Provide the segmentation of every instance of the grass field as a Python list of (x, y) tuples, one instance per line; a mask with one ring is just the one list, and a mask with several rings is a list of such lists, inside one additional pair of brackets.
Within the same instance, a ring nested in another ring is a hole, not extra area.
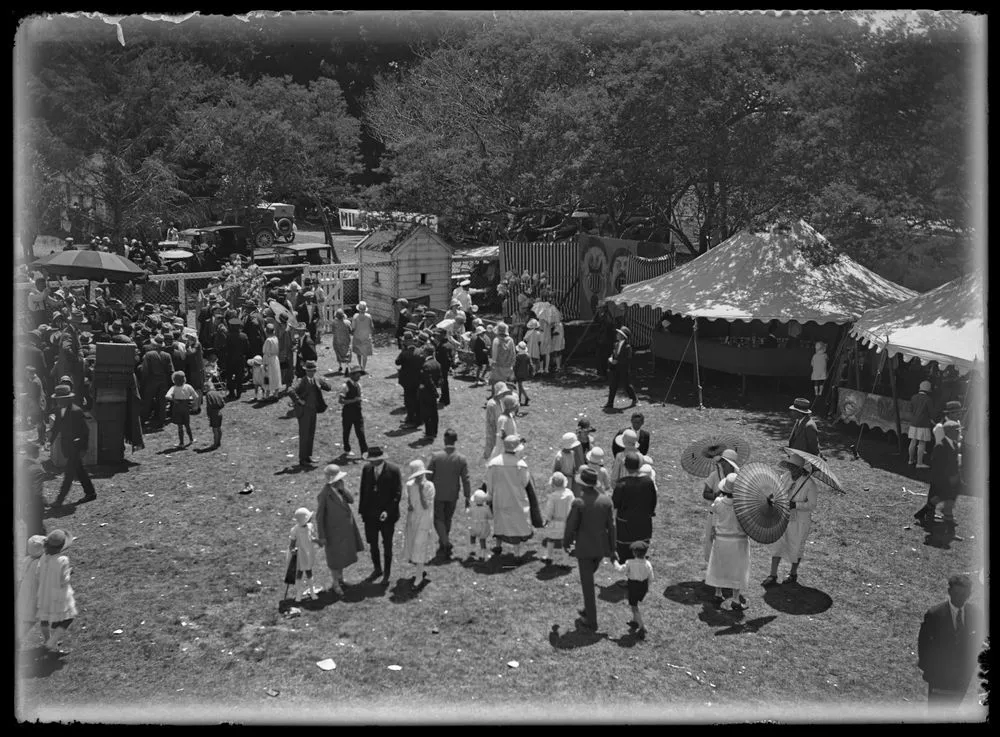
[[(415, 594), (406, 582), (413, 570), (399, 559), (403, 524), (396, 526), (397, 555), (390, 587), (356, 584), (341, 598), (326, 593), (293, 617), (282, 610), (284, 553), (295, 507), (315, 508), (323, 468), (297, 472), (297, 426), (286, 401), (258, 407), (248, 395), (226, 406), (222, 449), (203, 453), (211, 438), (204, 415), (194, 418), (196, 444), (176, 453), (174, 427), (152, 434), (125, 469), (96, 469), (98, 500), (49, 513), (46, 528), (62, 527), (77, 537), (69, 551), (79, 614), (67, 642), (73, 651), (62, 660), (26, 656), (17, 665), (19, 718), (142, 721), (344, 720), (365, 722), (439, 719), (469, 721), (558, 720), (923, 719), (926, 688), (916, 667), (916, 636), (924, 610), (945, 598), (948, 574), (969, 570), (977, 582), (982, 565), (984, 505), (982, 498), (961, 497), (956, 510), (962, 541), (945, 546), (911, 523), (927, 482), (906, 476), (885, 439), (866, 435), (860, 461), (849, 450), (858, 432), (820, 419), (821, 446), (850, 492), (842, 496), (824, 488), (796, 586), (761, 589), (769, 561), (765, 547), (753, 542), (750, 606), (743, 614), (713, 610), (704, 578), (701, 537), (705, 506), (698, 481), (679, 468), (679, 453), (692, 440), (711, 432), (734, 431), (751, 441), (754, 461), (778, 462), (791, 422), (785, 409), (794, 393), (775, 395), (773, 383), (752, 383), (745, 398), (735, 384), (705, 388), (706, 410), (697, 409), (691, 384), (678, 382), (668, 405), (659, 404), (670, 375), (650, 375), (640, 360), (636, 384), (647, 420), (660, 493), (650, 558), (657, 576), (643, 607), (649, 637), (641, 642), (628, 633), (629, 608), (607, 561), (597, 573), (599, 631), (578, 631), (573, 624), (582, 601), (576, 568), (544, 568), (535, 551), (523, 563), (498, 558), (484, 564), (463, 560), (469, 549), (464, 511), (458, 509), (451, 537), (460, 559), (428, 566), (432, 582)], [(532, 400), (517, 424), (530, 441), (525, 454), (537, 483), (545, 484), (558, 438), (585, 412), (597, 428), (595, 442), (609, 452), (612, 436), (628, 425), (629, 411), (603, 412), (607, 388), (576, 368), (557, 379), (529, 384)], [(388, 335), (380, 335), (364, 388), (368, 437), (399, 464), (430, 453), (417, 432), (400, 431), (401, 399)], [(473, 485), (480, 483), (485, 390), (453, 377), (451, 406), (441, 411), (441, 428), (454, 427), (473, 470)], [(340, 456), (340, 422), (335, 406), (319, 420), (317, 457), (322, 464)], [(367, 552), (345, 575), (357, 584), (372, 571)], [(336, 366), (329, 346), (320, 350), (320, 375)], [(347, 463), (349, 488), (356, 491), (362, 463)], [(60, 483), (54, 476), (44, 487), (52, 500)], [(329, 657), (337, 669), (323, 672), (315, 663)], [(257, 488), (251, 496), (237, 494), (247, 480)], [(330, 583), (323, 566), (317, 582)], [(985, 598), (978, 582), (973, 601)]]

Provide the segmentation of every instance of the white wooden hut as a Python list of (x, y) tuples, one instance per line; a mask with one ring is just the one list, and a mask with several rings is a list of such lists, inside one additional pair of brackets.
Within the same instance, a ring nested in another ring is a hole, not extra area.
[(395, 229), (378, 230), (369, 234), (356, 245), (361, 295), (374, 319), (380, 322), (390, 322), (395, 320), (393, 306), (395, 299), (405, 298), (412, 304), (421, 303), (441, 312), (447, 309), (451, 294), (451, 264), (452, 250), (443, 238), (425, 225), (411, 225)]

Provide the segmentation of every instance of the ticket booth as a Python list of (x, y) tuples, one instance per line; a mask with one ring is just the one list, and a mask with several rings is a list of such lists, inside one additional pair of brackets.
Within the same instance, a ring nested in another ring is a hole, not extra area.
[(99, 462), (111, 464), (124, 462), (125, 431), (128, 420), (128, 395), (133, 384), (136, 355), (134, 345), (114, 343), (97, 343), (94, 382), (95, 395), (93, 413), (98, 431), (91, 436), (97, 440), (91, 445), (96, 447)]

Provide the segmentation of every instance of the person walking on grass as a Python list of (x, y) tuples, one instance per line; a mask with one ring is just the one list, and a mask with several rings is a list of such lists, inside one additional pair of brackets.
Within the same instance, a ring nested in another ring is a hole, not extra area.
[(435, 352), (432, 345), (426, 344), (422, 353), (424, 360), (419, 376), (418, 393), (418, 407), (425, 431), (424, 438), (427, 442), (437, 438), (439, 423), (438, 398), (438, 387), (440, 386), (442, 373), (440, 365), (435, 358)]
[(937, 504), (942, 503), (942, 512), (947, 535), (953, 539), (962, 540), (955, 536), (954, 505), (961, 485), (958, 444), (961, 426), (956, 420), (948, 420), (943, 423), (945, 438), (933, 448), (931, 471), (931, 480), (925, 505), (913, 515), (922, 526), (928, 526), (934, 522)]
[[(381, 586), (389, 585), (393, 557), (392, 543), (395, 526), (399, 518), (399, 508), (402, 495), (401, 473), (398, 466), (385, 460), (382, 447), (372, 446), (368, 452), (368, 461), (362, 469), (358, 510), (364, 526), (365, 537), (369, 546), (373, 568), (371, 580), (381, 577)], [(379, 543), (380, 538), (384, 555), (380, 553)]]
[(65, 458), (65, 471), (60, 490), (52, 506), (60, 507), (68, 494), (75, 478), (79, 479), (84, 492), (84, 501), (96, 499), (97, 495), (92, 481), (84, 466), (83, 457), (89, 445), (89, 429), (82, 409), (72, 402), (75, 396), (70, 386), (63, 384), (56, 386), (52, 397), (56, 402), (55, 418), (49, 434), (49, 447), (59, 437), (61, 450)]
[(614, 402), (620, 386), (622, 387), (631, 401), (631, 407), (635, 407), (637, 403), (637, 396), (631, 382), (631, 365), (633, 353), (630, 343), (630, 330), (626, 326), (616, 329), (616, 340), (608, 360), (609, 389), (608, 398), (605, 408), (610, 409), (614, 407)]
[(716, 609), (721, 609), (725, 601), (723, 589), (732, 589), (732, 611), (743, 611), (748, 602), (741, 592), (749, 586), (750, 566), (750, 555), (748, 538), (737, 518), (733, 506), (733, 488), (737, 475), (733, 473), (726, 476), (719, 484), (719, 495), (712, 504), (707, 520), (704, 543), (704, 555), (707, 565), (705, 583), (716, 590), (713, 602)]
[(566, 474), (556, 470), (549, 479), (549, 492), (543, 510), (543, 517), (545, 524), (542, 534), (542, 541), (543, 551), (542, 560), (546, 566), (552, 564), (554, 553), (550, 553), (550, 548), (554, 551), (557, 547), (561, 548), (565, 531), (565, 527), (571, 505), (576, 497), (573, 492), (568, 486), (568, 480)]
[(504, 397), (513, 393), (505, 382), (496, 382), (493, 386), (493, 394), (487, 401), (485, 405), (485, 441), (483, 457), (487, 462), (493, 456), (493, 452), (496, 445), (496, 435), (498, 419), (502, 410), (501, 403)]
[[(525, 346), (530, 360), (531, 370), (532, 375), (540, 373), (542, 369), (543, 354), (541, 349), (543, 344), (541, 325), (537, 319), (532, 318), (527, 323), (527, 330), (522, 342)], [(515, 364), (515, 375), (517, 372)]]
[(626, 574), (628, 603), (631, 609), (633, 619), (627, 624), (638, 639), (646, 639), (646, 630), (639, 607), (640, 602), (643, 601), (648, 592), (649, 586), (654, 579), (653, 569), (646, 557), (648, 546), (644, 541), (635, 541), (630, 546), (631, 557), (623, 563), (615, 562), (615, 569)]
[(486, 374), (489, 366), (490, 350), (485, 337), (486, 329), (481, 325), (477, 325), (474, 329), (471, 341), (471, 349), (475, 363), (475, 380), (472, 385), (474, 387), (482, 386), (485, 382)]
[(448, 378), (454, 364), (454, 351), (446, 329), (438, 329), (435, 334), (434, 357), (440, 368), (441, 377), (440, 384), (440, 406), (445, 407), (450, 404), (450, 390)]
[(919, 385), (918, 392), (911, 397), (912, 420), (907, 433), (909, 439), (908, 450), (908, 464), (922, 470), (930, 467), (924, 462), (928, 443), (932, 438), (932, 421), (933, 411), (932, 400), (930, 394), (933, 385), (928, 381), (922, 381)]
[(642, 464), (642, 458), (636, 451), (627, 451), (624, 457), (624, 465), (625, 475), (614, 486), (612, 494), (612, 502), (615, 509), (616, 519), (617, 557), (622, 564), (632, 556), (631, 544), (640, 541), (650, 545), (652, 532), (652, 521), (655, 514), (657, 499), (656, 490), (652, 480), (638, 474)]
[[(791, 455), (779, 464), (786, 469), (780, 478), (784, 489), (792, 499), (789, 503), (790, 512), (788, 525), (779, 540), (769, 546), (771, 556), (771, 571), (762, 583), (765, 588), (774, 585), (777, 581), (778, 567), (781, 559), (785, 558), (791, 562), (791, 569), (783, 583), (797, 583), (797, 572), (803, 556), (807, 537), (811, 527), (812, 513), (817, 503), (818, 491), (815, 483), (810, 475), (812, 467), (799, 456)], [(720, 494), (723, 487), (720, 483)]]
[(265, 339), (262, 350), (262, 356), (264, 367), (265, 385), (264, 398), (277, 397), (284, 387), (282, 379), (280, 360), (280, 348), (275, 325), (269, 322), (265, 328)]
[(207, 376), (204, 386), (204, 401), (209, 425), (213, 435), (213, 442), (209, 449), (214, 449), (221, 447), (222, 431), (222, 413), (226, 403), (224, 394), (220, 390), (216, 389), (211, 378)]
[(507, 324), (500, 322), (495, 325), (496, 336), (493, 340), (491, 350), (491, 359), (492, 371), (490, 379), (491, 383), (501, 381), (508, 382), (514, 380), (514, 375), (513, 371), (516, 354), (516, 344), (510, 336)]
[[(470, 526), (469, 531), (471, 548), (469, 554), (470, 558), (478, 557), (479, 561), (485, 561), (487, 557), (487, 543), (492, 534), (492, 527), (493, 513), (487, 503), (487, 493), (481, 489), (472, 494), (472, 505), (468, 510), (470, 518)], [(476, 545), (478, 539), (478, 553)]]
[(818, 430), (811, 411), (811, 402), (804, 398), (796, 398), (788, 408), (796, 419), (793, 425), (788, 442), (790, 448), (804, 451), (813, 455), (821, 456), (818, 440)]
[(630, 422), (630, 428), (623, 428), (614, 439), (612, 443), (612, 453), (615, 458), (625, 449), (621, 442), (625, 432), (630, 429), (636, 433), (637, 439), (637, 447), (640, 454), (644, 456), (648, 455), (651, 436), (648, 430), (644, 429), (644, 415), (640, 412), (635, 412), (631, 415)]
[(354, 498), (347, 489), (344, 480), (348, 474), (333, 463), (324, 468), (325, 485), (318, 496), (317, 510), (314, 517), (318, 545), (324, 548), (327, 564), (332, 576), (331, 590), (339, 596), (343, 596), (343, 587), (347, 586), (343, 573), (347, 567), (357, 562), (357, 553), (364, 551), (364, 544), (350, 505), (354, 503)]
[(190, 414), (194, 403), (198, 398), (196, 392), (192, 386), (186, 382), (184, 371), (176, 371), (172, 375), (173, 386), (166, 392), (166, 398), (170, 405), (171, 418), (173, 423), (177, 425), (178, 439), (177, 448), (184, 448), (184, 433), (186, 429), (190, 444), (194, 444), (194, 440), (190, 424)]
[(333, 335), (332, 343), (338, 366), (337, 372), (341, 373), (345, 367), (351, 363), (352, 326), (343, 309), (338, 308), (335, 312), (331, 325)]
[(577, 495), (579, 490), (575, 482), (575, 478), (578, 471), (585, 463), (585, 459), (577, 454), (580, 442), (576, 434), (568, 431), (561, 436), (560, 449), (555, 456), (552, 469), (553, 473), (562, 473), (570, 483), (571, 490)]
[(316, 377), (317, 366), (315, 361), (307, 361), (305, 365), (305, 377), (298, 380), (289, 394), (298, 422), (299, 438), (298, 451), (300, 467), (314, 466), (312, 458), (316, 428), (317, 414), (325, 411), (327, 407), (322, 392), (331, 390), (330, 384), (323, 379)]
[(450, 537), (452, 521), (457, 505), (460, 488), (464, 498), (464, 506), (467, 511), (470, 505), (471, 487), (468, 469), (468, 463), (464, 455), (456, 450), (458, 436), (455, 429), (449, 428), (444, 431), (444, 448), (432, 454), (427, 465), (428, 472), (433, 475), (435, 491), (433, 518), (434, 527), (438, 537), (437, 555), (451, 558), (453, 547)]
[(514, 378), (517, 384), (519, 403), (523, 406), (528, 406), (530, 402), (530, 398), (524, 388), (524, 382), (530, 379), (532, 372), (532, 363), (529, 356), (527, 344), (522, 340), (516, 347), (516, 354), (514, 364)]
[(41, 558), (44, 552), (44, 544), (46, 539), (45, 535), (33, 535), (26, 540), (26, 555), (22, 562), (18, 580), (17, 601), (18, 638), (21, 647), (26, 649), (27, 637), (38, 621), (37, 610), (38, 577)]
[(351, 320), (352, 336), (352, 351), (357, 357), (359, 366), (365, 371), (367, 364), (368, 358), (373, 355), (373, 344), (372, 339), (374, 331), (374, 322), (367, 310), (367, 304), (364, 300), (357, 304), (357, 311)]
[(294, 512), (295, 523), (289, 532), (289, 542), (288, 555), (296, 554), (295, 591), (295, 601), (300, 602), (304, 596), (315, 600), (315, 594), (313, 584), (313, 570), (316, 558), (315, 542), (317, 538), (314, 525), (311, 521), (312, 514), (308, 508), (302, 507)]
[(580, 617), (577, 621), (578, 626), (592, 630), (597, 630), (597, 618), (594, 576), (603, 558), (613, 559), (616, 542), (613, 504), (610, 497), (598, 493), (596, 489), (597, 475), (591, 468), (582, 468), (577, 477), (577, 482), (582, 494), (572, 504), (567, 520), (563, 543), (564, 550), (576, 557), (578, 562), (580, 581), (585, 608), (578, 611)]
[(77, 613), (73, 588), (70, 583), (72, 570), (68, 557), (63, 554), (71, 541), (70, 535), (58, 528), (48, 534), (43, 545), (44, 554), (39, 563), (37, 598), (37, 614), (47, 650), (63, 656), (67, 651), (63, 649), (62, 640)]
[(368, 451), (362, 408), (362, 395), (359, 381), (361, 376), (366, 373), (360, 366), (352, 365), (347, 370), (348, 377), (343, 389), (338, 396), (338, 401), (342, 407), (343, 451), (345, 456), (353, 456), (350, 444), (350, 435), (352, 428), (357, 437), (360, 452), (363, 457)]
[(423, 586), (430, 581), (424, 568), (433, 556), (435, 486), (427, 477), (431, 474), (421, 459), (410, 461), (406, 490), (407, 508), (408, 512), (405, 527), (403, 557), (416, 567), (413, 582), (416, 586)]

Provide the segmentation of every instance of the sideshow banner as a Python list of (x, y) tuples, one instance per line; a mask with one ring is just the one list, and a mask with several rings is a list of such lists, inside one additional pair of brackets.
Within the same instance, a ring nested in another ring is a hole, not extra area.
[[(862, 425), (873, 429), (877, 428), (887, 432), (896, 433), (895, 411), (892, 397), (840, 387), (838, 391), (838, 419), (844, 422)], [(902, 433), (906, 434), (913, 415), (911, 401), (900, 399), (898, 401)]]
[(591, 320), (605, 298), (618, 293), (628, 283), (629, 267), (635, 257), (656, 258), (666, 255), (669, 247), (659, 243), (599, 237), (585, 234), (578, 237), (579, 257), (579, 319)]

